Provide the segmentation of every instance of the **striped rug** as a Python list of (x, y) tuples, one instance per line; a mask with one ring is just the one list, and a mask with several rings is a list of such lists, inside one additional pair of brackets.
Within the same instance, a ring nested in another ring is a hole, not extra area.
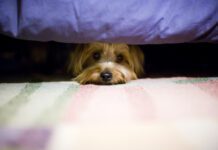
[(179, 78), (143, 79), (133, 81), (126, 84), (110, 86), (84, 85), (80, 85), (74, 82), (53, 82), (31, 83), (0, 83), (0, 150), (113, 150), (160, 150), (218, 150), (218, 78)]

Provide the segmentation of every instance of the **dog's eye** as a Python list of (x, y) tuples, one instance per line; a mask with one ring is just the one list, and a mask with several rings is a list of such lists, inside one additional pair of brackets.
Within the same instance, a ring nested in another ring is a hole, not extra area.
[(119, 63), (123, 61), (124, 58), (122, 54), (118, 54), (120, 55), (117, 55), (116, 61)]
[(94, 54), (93, 52), (93, 57), (95, 60), (99, 60), (101, 56), (100, 52), (95, 52)]

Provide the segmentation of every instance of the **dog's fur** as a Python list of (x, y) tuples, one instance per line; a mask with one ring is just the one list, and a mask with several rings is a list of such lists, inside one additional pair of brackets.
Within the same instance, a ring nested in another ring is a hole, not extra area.
[[(82, 44), (78, 45), (76, 49), (70, 54), (70, 59), (68, 67), (68, 71), (74, 76), (74, 80), (82, 84), (90, 84), (88, 83), (97, 84), (116, 84), (125, 83), (131, 80), (137, 79), (138, 77), (142, 77), (144, 73), (143, 65), (144, 61), (144, 56), (142, 52), (139, 47), (125, 44), (113, 44), (96, 42), (94, 43), (86, 44)], [(105, 72), (109, 73), (111, 78), (104, 80), (101, 74)]]

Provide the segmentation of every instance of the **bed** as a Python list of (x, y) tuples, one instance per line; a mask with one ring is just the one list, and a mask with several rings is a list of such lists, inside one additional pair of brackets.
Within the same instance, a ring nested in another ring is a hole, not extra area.
[(32, 1), (26, 0), (1, 0), (0, 5), (0, 33), (2, 33), (12, 37), (30, 40), (47, 41), (54, 41), (76, 43), (84, 43), (96, 41), (117, 42), (122, 42), (132, 44), (151, 44), (170, 43), (193, 42), (217, 42), (218, 38), (217, 35), (218, 31), (217, 27), (218, 13), (218, 4), (217, 0), (176, 0), (178, 1), (168, 0), (163, 1), (161, 0), (118, 0), (112, 2), (109, 0), (100, 1), (96, 0), (37, 0)]

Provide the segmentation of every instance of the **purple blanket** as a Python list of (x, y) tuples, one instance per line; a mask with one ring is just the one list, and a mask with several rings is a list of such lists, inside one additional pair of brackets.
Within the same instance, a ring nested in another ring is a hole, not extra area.
[(208, 42), (218, 42), (218, 28), (217, 24), (218, 20), (218, 0), (134, 0), (103, 0), (105, 1), (97, 0), (0, 0), (0, 33), (17, 38), (42, 41), (50, 41), (52, 40), (62, 42), (83, 43), (95, 41), (120, 42), (123, 42), (131, 44), (146, 44), (169, 43), (192, 42), (197, 42), (201, 41)]

